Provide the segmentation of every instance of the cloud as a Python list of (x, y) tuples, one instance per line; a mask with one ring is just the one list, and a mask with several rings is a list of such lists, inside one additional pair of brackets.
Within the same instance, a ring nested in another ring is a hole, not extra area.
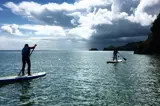
[(72, 25), (71, 21), (74, 17), (68, 14), (75, 12), (79, 12), (81, 13), (86, 12), (91, 9), (91, 8), (96, 6), (97, 7), (103, 7), (107, 5), (109, 5), (111, 0), (93, 0), (92, 2), (84, 0), (80, 0), (80, 1), (73, 3), (75, 4), (61, 3), (63, 4), (50, 3), (42, 5), (34, 2), (26, 2), (24, 1), (18, 4), (12, 3), (14, 2), (9, 2), (3, 5), (6, 7), (11, 9), (14, 14), (20, 15), (27, 18), (28, 20), (41, 23), (43, 24), (52, 25), (56, 25), (66, 27), (73, 27), (73, 23)]
[(22, 32), (19, 31), (18, 26), (19, 25), (13, 24), (11, 25), (5, 25), (1, 26), (1, 30), (8, 33), (12, 35), (19, 35), (19, 36), (23, 35)]
[(0, 7), (0, 11), (3, 11), (3, 8)]
[[(27, 18), (29, 20), (30, 20), (44, 24), (51, 25), (56, 25), (69, 28), (75, 27), (79, 25), (86, 24), (86, 21), (92, 24), (89, 25), (108, 23), (111, 24), (114, 19), (120, 14), (124, 13), (126, 14), (124, 18), (125, 18), (132, 22), (136, 22), (141, 24), (143, 25), (147, 25), (149, 24), (155, 19), (156, 15), (152, 16), (152, 14), (148, 14), (144, 11), (146, 8), (155, 6), (160, 0), (156, 0), (153, 2), (149, 2), (152, 0), (147, 0), (147, 3), (143, 0), (139, 1), (140, 0), (122, 0), (124, 1), (118, 0), (93, 0), (92, 2), (85, 0), (79, 0), (73, 4), (63, 3), (62, 4), (50, 3), (42, 5), (34, 2), (22, 2), (18, 4), (11, 2), (6, 3), (4, 6), (11, 9), (14, 14), (20, 15)], [(144, 17), (146, 18), (144, 20), (143, 16)], [(148, 21), (145, 20), (149, 19), (148, 20)], [(158, 4), (157, 7), (159, 6)], [(113, 16), (115, 17), (110, 17)], [(113, 18), (112, 20), (110, 19)], [(76, 24), (74, 23), (77, 22)]]
[[(26, 34), (33, 35), (31, 34), (35, 35), (39, 35), (52, 36), (56, 37), (65, 36), (65, 32), (63, 28), (59, 26), (55, 26), (43, 25), (38, 25), (26, 24), (22, 25), (12, 24), (6, 24), (1, 26), (1, 30), (8, 33), (12, 35), (24, 35), (29, 36)], [(19, 30), (23, 30), (23, 34), (21, 31)]]
[(146, 13), (154, 15), (155, 13), (158, 14), (160, 10), (160, 0), (141, 0), (141, 1), (138, 6), (136, 10), (136, 12), (146, 12)]
[(89, 38), (92, 34), (94, 31), (95, 30), (88, 28), (90, 27), (75, 27), (77, 28), (73, 28), (68, 31), (68, 35), (72, 36), (73, 37), (78, 39), (82, 38), (89, 39)]
[(30, 45), (30, 46), (34, 46), (32, 45), (37, 44), (36, 50), (88, 50), (87, 46), (85, 42), (85, 41), (80, 40), (76, 40), (76, 43), (75, 40), (67, 39), (68, 40), (64, 39), (54, 39), (51, 37), (19, 37), (18, 39), (13, 36), (0, 36), (0, 40), (1, 44), (0, 46), (0, 50), (20, 50), (24, 47), (24, 43), (25, 45), (26, 43)]
[(112, 12), (125, 12), (129, 14), (132, 14), (133, 11), (132, 10), (136, 8), (140, 1), (141, 0), (113, 0), (112, 3), (112, 4), (111, 8)]
[[(12, 2), (8, 2), (3, 5), (10, 9), (14, 14), (19, 15), (26, 18), (28, 21), (32, 21), (35, 25), (28, 24), (22, 25), (18, 25), (17, 30), (26, 30), (31, 31), (33, 35), (46, 36), (51, 36), (56, 39), (63, 38), (67, 40), (73, 39), (76, 40), (82, 39), (80, 40), (86, 39), (91, 46), (97, 44), (98, 47), (109, 44), (122, 44), (127, 42), (132, 41), (144, 40), (148, 35), (150, 28), (150, 26), (155, 19), (157, 15), (160, 10), (160, 0), (102, 0), (92, 0), (92, 2), (88, 0), (76, 0), (74, 4), (69, 4), (65, 2), (61, 4), (53, 3), (41, 4), (34, 2), (28, 2), (24, 1), (18, 4)], [(12, 28), (8, 27), (4, 30), (13, 34)]]
[(108, 46), (111, 45), (122, 45), (130, 42), (141, 41), (147, 38), (147, 37), (150, 32), (150, 26), (143, 26), (143, 28), (140, 24), (136, 23), (133, 23), (128, 20), (122, 19), (114, 22), (114, 24), (109, 25), (103, 24), (94, 26), (96, 30), (95, 34), (94, 32), (90, 39), (89, 44), (90, 47), (95, 47), (103, 49), (103, 48)]
[(59, 37), (66, 36), (65, 33), (64, 29), (62, 28), (64, 27), (56, 26), (42, 25), (33, 25), (27, 24), (25, 25), (20, 25), (19, 28), (25, 30), (33, 31), (35, 35), (41, 35), (50, 36)]
[[(10, 34), (15, 35), (22, 35), (26, 37), (27, 37), (31, 36), (30, 37), (34, 36), (35, 37), (39, 37), (39, 39), (41, 38), (60, 39), (65, 39), (63, 38), (68, 39), (68, 38), (72, 39), (83, 39), (83, 38), (87, 39), (89, 34), (91, 36), (94, 31), (94, 30), (91, 29), (87, 27), (78, 27), (70, 29), (64, 29), (63, 27), (59, 26), (40, 25), (26, 24), (22, 25), (12, 24), (6, 24), (1, 27), (2, 31), (7, 32)], [(23, 30), (23, 35), (21, 31)]]
[(141, 0), (139, 4), (135, 10), (133, 14), (126, 18), (132, 22), (139, 23), (143, 26), (145, 26), (149, 25), (155, 20), (157, 15), (160, 11), (160, 0), (153, 0), (155, 1), (147, 0)]
[(60, 25), (64, 27), (69, 27), (73, 25), (70, 22), (72, 18), (72, 17), (67, 15), (66, 13), (70, 11), (74, 8), (72, 5), (65, 3), (64, 3), (60, 5), (55, 3), (50, 3), (42, 5), (39, 4), (34, 2), (22, 2), (19, 4), (18, 5), (13, 3), (14, 2), (9, 2), (4, 5), (5, 7), (6, 5), (6, 7), (11, 9), (13, 13), (18, 14), (16, 15), (20, 15), (26, 18), (31, 21), (36, 22), (43, 24), (52, 25)]
[[(17, 47), (18, 44), (19, 46), (19, 41), (17, 44), (17, 41), (12, 39), (5, 36), (0, 36), (0, 41), (1, 43), (0, 48), (1, 50), (5, 50), (9, 48), (12, 49), (12, 47)], [(16, 49), (18, 48), (13, 48)], [(12, 43), (13, 42), (15, 43)], [(12, 45), (12, 46), (11, 47), (11, 45)]]

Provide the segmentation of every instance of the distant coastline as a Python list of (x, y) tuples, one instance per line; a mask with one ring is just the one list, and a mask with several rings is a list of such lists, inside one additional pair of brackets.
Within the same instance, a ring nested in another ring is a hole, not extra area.
[(134, 42), (128, 43), (124, 45), (120, 46), (115, 46), (111, 45), (107, 47), (106, 47), (102, 50), (98, 50), (98, 48), (92, 48), (88, 51), (112, 51), (116, 48), (118, 48), (118, 50), (123, 51), (134, 51), (138, 48), (139, 44), (140, 44), (144, 41), (140, 41), (138, 42)]
[(96, 48), (92, 48), (88, 51), (98, 51), (98, 49)]

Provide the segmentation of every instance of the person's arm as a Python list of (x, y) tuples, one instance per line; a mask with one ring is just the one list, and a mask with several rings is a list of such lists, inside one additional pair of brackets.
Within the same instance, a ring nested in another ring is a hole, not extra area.
[(37, 46), (36, 43), (33, 47), (29, 47), (29, 49), (33, 49)]

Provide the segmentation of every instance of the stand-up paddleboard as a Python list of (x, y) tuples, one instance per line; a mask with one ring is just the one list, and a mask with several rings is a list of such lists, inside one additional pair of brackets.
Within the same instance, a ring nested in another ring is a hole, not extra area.
[(1, 77), (0, 80), (0, 84), (10, 83), (18, 81), (22, 81), (29, 80), (37, 78), (42, 77), (46, 75), (46, 72), (38, 72), (40, 73), (35, 73), (30, 76), (27, 75), (23, 76), (15, 76)]
[(107, 63), (118, 63), (123, 61), (121, 60), (113, 60), (115, 61), (111, 60), (113, 61), (107, 61)]

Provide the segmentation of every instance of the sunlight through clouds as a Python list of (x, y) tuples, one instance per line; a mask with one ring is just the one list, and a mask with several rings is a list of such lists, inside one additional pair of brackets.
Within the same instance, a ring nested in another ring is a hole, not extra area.
[[(73, 39), (86, 39), (88, 43), (92, 43), (91, 42), (97, 43), (102, 42), (102, 45), (107, 45), (107, 41), (112, 37), (112, 39), (116, 39), (125, 38), (123, 43), (127, 42), (127, 39), (131, 39), (133, 37), (145, 38), (144, 36), (148, 37), (148, 33), (150, 29), (150, 26), (155, 19), (158, 14), (160, 10), (160, 0), (154, 0), (152, 3), (152, 0), (96, 0), (92, 0), (92, 2), (89, 0), (77, 0), (73, 3), (69, 3), (65, 2), (60, 4), (53, 2), (43, 4), (38, 2), (30, 1), (23, 1), (18, 3), (12, 2), (6, 2), (3, 6), (11, 10), (13, 14), (14, 14), (23, 18), (26, 20), (26, 24), (18, 24), (14, 23), (19, 27), (11, 26), (14, 24), (7, 23), (1, 26), (1, 30), (9, 33), (15, 35), (25, 35), (30, 32), (34, 37), (43, 36), (45, 37), (50, 36), (54, 37), (54, 39), (64, 39), (68, 40), (68, 38)], [(131, 32), (132, 29), (135, 29), (135, 32)], [(116, 42), (112, 42), (113, 44), (118, 42), (118, 39)], [(30, 22), (28, 25), (27, 21)], [(143, 40), (142, 38), (138, 40)]]

